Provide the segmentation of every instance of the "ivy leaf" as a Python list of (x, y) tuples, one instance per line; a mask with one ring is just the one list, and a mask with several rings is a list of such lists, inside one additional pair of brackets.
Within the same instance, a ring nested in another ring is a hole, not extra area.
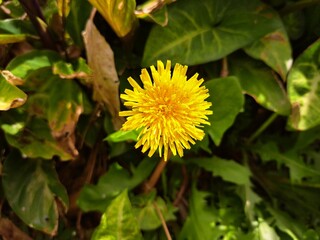
[(280, 18), (274, 18), (275, 12), (259, 1), (255, 0), (218, 0), (214, 1), (210, 0), (195, 1), (191, 0), (184, 1), (178, 1), (168, 6), (168, 25), (164, 27), (157, 25), (153, 27), (147, 40), (142, 62), (142, 66), (148, 66), (156, 63), (157, 60), (165, 61), (169, 58), (173, 63), (178, 62), (183, 64), (192, 65), (204, 63), (220, 59), (231, 53), (276, 30)]
[[(266, 63), (270, 67), (280, 75), (283, 80), (286, 80), (287, 74), (291, 67), (292, 63), (292, 54), (291, 45), (284, 27), (281, 20), (278, 21), (279, 27), (278, 29), (271, 33), (269, 33), (253, 43), (248, 46), (244, 49), (247, 54), (253, 58), (260, 59)], [(278, 15), (276, 19), (279, 19)]]
[(216, 145), (219, 145), (222, 139), (224, 133), (233, 123), (238, 113), (243, 109), (244, 99), (239, 81), (236, 77), (228, 77), (226, 78), (222, 78), (214, 79), (209, 81), (205, 84), (209, 91), (210, 95), (207, 101), (212, 101), (212, 108), (213, 114), (209, 116), (209, 120), (212, 126), (206, 127), (206, 129), (210, 136), (212, 138)]
[(68, 206), (68, 196), (66, 190), (60, 182), (56, 173), (53, 162), (39, 159), (23, 159), (18, 152), (12, 152), (4, 162), (3, 170), (2, 183), (6, 198), (14, 211), (28, 226), (52, 235), (57, 234), (59, 213), (56, 198), (58, 198), (62, 204), (65, 210)]
[(131, 204), (129, 199), (127, 190), (125, 190), (115, 198), (110, 204), (102, 216), (100, 224), (95, 231), (91, 239), (94, 240), (103, 240), (101, 239), (110, 240), (116, 239), (131, 240), (136, 240), (143, 239), (140, 231), (138, 222), (133, 213)]
[(290, 113), (291, 106), (284, 88), (282, 84), (275, 76), (271, 71), (271, 70), (260, 63), (249, 58), (240, 58), (236, 59), (232, 59), (230, 69), (231, 73), (235, 75), (239, 78), (241, 86), (244, 92), (254, 98), (256, 102), (264, 107), (281, 115), (288, 116)]
[(297, 130), (307, 130), (320, 124), (320, 76), (320, 39), (306, 49), (296, 60), (288, 76), (288, 82), (287, 86), (289, 99), (293, 108), (288, 121), (289, 126)]

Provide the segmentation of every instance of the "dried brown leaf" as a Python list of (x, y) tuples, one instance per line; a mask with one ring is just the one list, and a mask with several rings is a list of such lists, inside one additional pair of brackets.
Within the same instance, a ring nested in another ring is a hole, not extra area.
[(86, 25), (85, 30), (83, 34), (85, 46), (87, 54), (88, 65), (92, 69), (92, 73), (87, 82), (93, 86), (93, 99), (99, 102), (104, 104), (108, 109), (112, 117), (113, 124), (115, 129), (119, 129), (124, 121), (123, 118), (119, 117), (120, 104), (119, 97), (119, 81), (115, 66), (114, 57), (113, 52), (110, 46), (105, 39), (100, 33), (94, 24), (92, 19), (93, 17), (93, 13)]

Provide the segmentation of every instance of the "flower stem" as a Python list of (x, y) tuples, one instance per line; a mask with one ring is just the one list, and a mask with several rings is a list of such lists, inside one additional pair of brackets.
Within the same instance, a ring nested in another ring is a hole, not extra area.
[(172, 154), (170, 150), (167, 157), (167, 161), (166, 162), (164, 157), (165, 156), (163, 156), (152, 174), (150, 178), (144, 185), (144, 192), (147, 193), (148, 193), (154, 188), (158, 181), (164, 169)]
[(277, 118), (278, 114), (274, 113), (257, 129), (252, 135), (251, 135), (247, 142), (250, 143), (254, 141), (270, 124)]
[(145, 193), (149, 193), (154, 187), (158, 181), (168, 161), (169, 160), (165, 161), (163, 157), (158, 164), (156, 168), (152, 174), (149, 180), (145, 183), (144, 187), (144, 191)]
[(155, 201), (153, 204), (153, 205), (156, 210), (161, 222), (167, 238), (168, 240), (172, 240), (170, 233), (165, 220), (161, 212), (161, 211)]

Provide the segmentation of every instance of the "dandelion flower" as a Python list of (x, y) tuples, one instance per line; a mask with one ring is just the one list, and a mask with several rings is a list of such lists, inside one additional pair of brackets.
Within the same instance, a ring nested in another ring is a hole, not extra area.
[(201, 128), (201, 124), (209, 124), (207, 115), (213, 114), (211, 110), (207, 110), (212, 106), (210, 102), (204, 100), (209, 97), (208, 89), (200, 85), (204, 82), (203, 78), (198, 80), (198, 74), (193, 75), (189, 80), (186, 75), (188, 67), (176, 64), (171, 76), (171, 62), (167, 61), (166, 68), (161, 61), (157, 61), (157, 70), (154, 66), (150, 66), (152, 79), (146, 69), (142, 69), (140, 77), (144, 86), (142, 88), (133, 78), (129, 77), (128, 80), (133, 90), (126, 89), (125, 93), (119, 96), (125, 101), (124, 104), (130, 110), (120, 112), (120, 116), (128, 117), (126, 121), (122, 126), (122, 130), (128, 130), (141, 129), (135, 148), (142, 146), (142, 152), (149, 150), (148, 156), (151, 157), (158, 148), (160, 157), (162, 157), (162, 151), (166, 162), (170, 151), (174, 155), (183, 156), (183, 150), (191, 148), (190, 144), (195, 144), (195, 140), (202, 140), (205, 134)]

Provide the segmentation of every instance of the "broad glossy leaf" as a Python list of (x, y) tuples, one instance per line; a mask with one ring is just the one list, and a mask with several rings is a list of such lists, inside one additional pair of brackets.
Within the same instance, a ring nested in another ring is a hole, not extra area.
[(275, 12), (257, 0), (218, 0), (214, 1), (210, 0), (195, 1), (191, 0), (184, 0), (171, 4), (168, 8), (169, 21), (167, 27), (154, 26), (147, 40), (142, 62), (142, 66), (148, 66), (156, 63), (157, 60), (165, 61), (169, 59), (175, 62), (191, 65), (204, 63), (216, 60), (224, 57), (234, 51), (245, 46), (271, 32), (276, 30), (278, 18), (274, 18)]
[(281, 115), (289, 115), (291, 106), (286, 93), (282, 84), (276, 77), (271, 70), (260, 63), (251, 59), (247, 58), (242, 58), (235, 60), (231, 61), (230, 65), (231, 73), (239, 78), (241, 86), (244, 92), (249, 95), (253, 97), (255, 101), (264, 107)]
[(24, 104), (27, 98), (27, 95), (22, 91), (18, 88), (10, 83), (0, 74), (0, 111), (7, 110), (11, 108), (13, 108), (18, 107)]
[(260, 59), (264, 62), (281, 76), (282, 80), (286, 79), (288, 71), (290, 70), (292, 63), (292, 52), (290, 42), (283, 26), (282, 25), (281, 21), (279, 21), (279, 29), (271, 33), (269, 33), (260, 39), (251, 44), (244, 49), (248, 55), (256, 59)]
[(119, 81), (118, 76), (115, 65), (114, 56), (113, 52), (110, 46), (105, 39), (100, 33), (94, 24), (91, 18), (87, 23), (84, 34), (84, 39), (87, 57), (89, 66), (92, 70), (92, 74), (88, 79), (87, 83), (93, 87), (93, 99), (105, 105), (108, 109), (112, 117), (112, 120), (115, 130), (119, 130), (125, 120), (121, 117), (119, 117), (120, 104), (119, 97)]
[(124, 37), (134, 29), (137, 23), (137, 19), (134, 13), (136, 6), (136, 0), (89, 0), (90, 3), (96, 8), (109, 24), (111, 27), (119, 37)]
[(222, 139), (224, 133), (233, 123), (238, 113), (243, 109), (244, 99), (239, 81), (236, 77), (228, 77), (226, 78), (222, 78), (214, 79), (209, 81), (204, 85), (209, 89), (210, 97), (206, 100), (212, 102), (212, 108), (213, 114), (209, 116), (209, 120), (212, 126), (206, 127), (206, 129), (210, 136), (212, 138), (216, 145), (219, 145)]
[(94, 240), (114, 240), (118, 239), (127, 240), (143, 240), (142, 235), (139, 228), (139, 224), (133, 213), (131, 204), (129, 199), (127, 190), (124, 190), (121, 194), (113, 200), (106, 210), (102, 216), (100, 224), (95, 231), (91, 239)]
[(105, 140), (109, 142), (119, 142), (131, 140), (136, 142), (139, 135), (140, 131), (138, 130), (125, 131), (119, 130), (107, 136), (104, 140)]
[[(92, 8), (89, 2), (87, 1), (77, 1), (71, 0), (70, 7), (70, 12), (66, 20), (66, 29), (67, 31), (70, 35), (76, 45), (83, 47), (83, 43), (82, 32), (84, 29), (87, 21), (90, 15)], [(63, 10), (66, 11), (68, 7)]]
[(242, 165), (232, 160), (228, 160), (217, 157), (213, 157), (211, 158), (191, 158), (190, 161), (191, 162), (203, 168), (208, 171), (213, 172), (211, 173), (215, 176), (219, 176), (226, 181), (241, 185), (250, 184), (250, 180), (251, 174), (249, 169)]
[(156, 207), (160, 211), (165, 221), (175, 220), (176, 218), (174, 214), (175, 209), (171, 203), (167, 203), (160, 197), (156, 197), (155, 191), (148, 195), (144, 195), (138, 196), (132, 199), (133, 212), (137, 219), (139, 223), (141, 230), (149, 231), (154, 230), (161, 226), (161, 221), (158, 213)]
[[(17, 120), (14, 122), (5, 124), (6, 127), (0, 126), (5, 132), (5, 136), (8, 143), (12, 146), (19, 149), (23, 155), (32, 158), (38, 158), (51, 159), (55, 156), (59, 156), (61, 160), (67, 160), (72, 159), (72, 156), (61, 148), (53, 138), (50, 132), (49, 126), (47, 124), (44, 120), (38, 118), (34, 118), (29, 120), (28, 124), (23, 128), (19, 128), (19, 131), (13, 132), (8, 130), (10, 125), (16, 126)], [(18, 123), (21, 123), (21, 118), (20, 120)], [(25, 119), (22, 120), (25, 121)]]
[(292, 111), (288, 121), (288, 125), (293, 128), (299, 130), (307, 130), (320, 124), (320, 60), (320, 40), (318, 40), (304, 51), (296, 60), (288, 76), (288, 82), (287, 86), (289, 99), (292, 105)]
[(65, 209), (68, 207), (68, 196), (66, 190), (60, 182), (56, 173), (53, 162), (37, 159), (24, 159), (16, 152), (12, 152), (4, 162), (2, 180), (3, 187), (5, 194), (7, 200), (14, 211), (27, 225), (31, 227), (52, 235), (56, 234), (58, 226), (58, 220), (59, 216), (56, 198), (60, 200)]
[(130, 173), (117, 164), (111, 165), (107, 173), (100, 178), (97, 185), (88, 185), (83, 188), (78, 199), (78, 204), (83, 211), (88, 211), (97, 210), (103, 212), (113, 198), (117, 196), (121, 192), (125, 189), (132, 189), (137, 186), (145, 180), (149, 175), (155, 166), (157, 161), (152, 161), (152, 159), (146, 158), (140, 163), (138, 167), (132, 169), (132, 175), (128, 174)]
[(50, 67), (54, 64), (53, 63), (58, 61), (62, 59), (61, 58), (60, 55), (56, 52), (48, 50), (35, 50), (16, 57), (7, 65), (6, 69), (8, 70), (15, 76), (25, 80), (28, 76), (31, 73), (36, 70), (46, 67)]
[(50, 92), (50, 100), (48, 104), (48, 117), (49, 125), (51, 129), (52, 136), (56, 139), (59, 145), (74, 158), (78, 156), (78, 152), (75, 146), (75, 129), (79, 118), (83, 111), (83, 105), (85, 96), (80, 88), (75, 81), (71, 80), (66, 80), (55, 77), (52, 81)]

